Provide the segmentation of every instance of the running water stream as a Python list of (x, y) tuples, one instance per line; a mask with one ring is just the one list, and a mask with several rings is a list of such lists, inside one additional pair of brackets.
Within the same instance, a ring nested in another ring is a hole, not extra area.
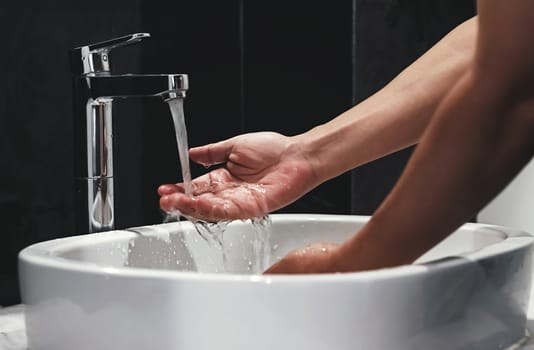
[[(180, 160), (181, 169), (185, 194), (189, 196), (193, 196), (193, 187), (191, 181), (191, 176), (188, 152), (189, 149), (183, 107), (183, 99), (179, 98), (167, 100), (172, 116), (175, 129), (178, 152)], [(262, 273), (268, 266), (270, 262), (271, 248), (269, 241), (271, 229), (271, 221), (267, 216), (262, 218), (255, 218), (251, 219), (251, 227), (254, 234), (254, 238), (252, 242), (254, 254), (254, 259), (250, 261), (249, 266), (250, 272), (258, 274)], [(223, 221), (216, 223), (211, 223), (191, 218), (186, 218), (193, 223), (198, 234), (212, 246), (216, 247), (222, 254), (223, 269), (227, 272), (227, 264), (229, 251), (224, 241), (224, 234), (229, 222)], [(176, 212), (167, 213), (164, 222), (175, 221), (179, 219), (180, 214), (177, 210)], [(252, 189), (246, 188), (247, 192)]]
[(188, 145), (187, 130), (185, 124), (185, 120), (183, 106), (183, 98), (175, 98), (167, 101), (171, 112), (175, 129), (177, 145), (179, 156), (185, 192), (186, 195), (191, 196), (193, 195), (193, 190), (191, 182), (191, 176), (188, 153)]

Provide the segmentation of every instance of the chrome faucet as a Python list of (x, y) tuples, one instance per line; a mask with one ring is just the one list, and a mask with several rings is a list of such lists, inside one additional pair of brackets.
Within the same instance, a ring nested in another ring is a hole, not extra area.
[(74, 134), (75, 200), (75, 217), (77, 233), (88, 233), (112, 230), (115, 222), (113, 157), (112, 106), (114, 99), (136, 97), (159, 97), (166, 101), (177, 98), (184, 98), (188, 87), (188, 76), (184, 74), (129, 74), (115, 75), (111, 73), (110, 62), (110, 51), (115, 48), (140, 42), (144, 38), (150, 37), (149, 33), (137, 33), (103, 42), (75, 48), (71, 52), (71, 68), (73, 79)]

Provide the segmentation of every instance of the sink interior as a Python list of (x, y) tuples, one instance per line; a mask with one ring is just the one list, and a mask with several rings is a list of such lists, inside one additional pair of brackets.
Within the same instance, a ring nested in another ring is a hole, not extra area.
[[(237, 221), (229, 224), (223, 236), (223, 250), (218, 246), (203, 239), (197, 232), (192, 224), (187, 221), (135, 228), (129, 231), (113, 231), (78, 237), (54, 248), (49, 254), (69, 260), (118, 268), (143, 268), (217, 273), (221, 272), (245, 274), (253, 273), (258, 259), (265, 259), (268, 266), (278, 260), (291, 250), (315, 242), (341, 242), (359, 230), (365, 224), (362, 219), (335, 220), (327, 216), (308, 220), (304, 219), (297, 224), (283, 220), (283, 214), (282, 219), (273, 221), (267, 245), (270, 249), (270, 254), (255, 254), (254, 247), (257, 235), (250, 221)], [(468, 225), (458, 230), (415, 262), (424, 263), (451, 256), (472, 252), (502, 241), (507, 237), (505, 233), (490, 227), (473, 228)]]

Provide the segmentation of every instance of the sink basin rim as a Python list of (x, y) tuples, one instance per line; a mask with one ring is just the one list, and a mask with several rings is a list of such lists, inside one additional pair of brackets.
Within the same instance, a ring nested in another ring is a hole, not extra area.
[[(101, 241), (107, 239), (114, 241), (119, 237), (124, 238), (137, 236), (133, 231), (119, 230), (63, 238), (37, 243), (23, 249), (19, 254), (19, 260), (27, 263), (58, 270), (92, 274), (127, 277), (152, 278), (162, 278), (174, 280), (203, 281), (219, 281), (248, 283), (252, 282), (269, 284), (276, 283), (292, 283), (323, 282), (327, 283), (352, 281), (356, 282), (388, 280), (410, 276), (414, 277), (428, 272), (433, 269), (465, 265), (493, 256), (510, 253), (515, 250), (521, 249), (534, 242), (534, 236), (519, 230), (492, 225), (471, 223), (466, 223), (461, 228), (474, 231), (479, 230), (489, 230), (503, 234), (503, 240), (497, 243), (490, 244), (480, 249), (465, 253), (451, 256), (450, 258), (422, 263), (368, 271), (341, 273), (289, 275), (258, 275), (207, 273), (200, 273), (192, 271), (176, 271), (157, 269), (107, 266), (89, 262), (69, 259), (56, 255), (58, 251), (64, 251), (77, 246), (83, 246), (85, 242), (95, 240)], [(334, 221), (341, 218), (359, 223), (363, 223), (369, 220), (369, 216), (310, 214), (272, 214), (271, 218), (273, 222), (294, 219), (317, 221)]]

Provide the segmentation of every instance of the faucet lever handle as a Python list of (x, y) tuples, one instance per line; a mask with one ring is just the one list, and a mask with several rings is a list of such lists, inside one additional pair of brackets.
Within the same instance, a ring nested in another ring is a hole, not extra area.
[(112, 49), (123, 46), (134, 44), (139, 42), (145, 38), (150, 37), (150, 33), (135, 33), (124, 36), (93, 44), (88, 45), (86, 46), (90, 52), (109, 51)]
[(150, 33), (136, 33), (116, 38), (101, 42), (75, 48), (71, 52), (71, 65), (72, 73), (78, 75), (83, 75), (91, 73), (100, 74), (109, 74), (110, 70), (109, 52), (113, 49), (119, 47), (138, 43), (145, 38), (150, 37)]

